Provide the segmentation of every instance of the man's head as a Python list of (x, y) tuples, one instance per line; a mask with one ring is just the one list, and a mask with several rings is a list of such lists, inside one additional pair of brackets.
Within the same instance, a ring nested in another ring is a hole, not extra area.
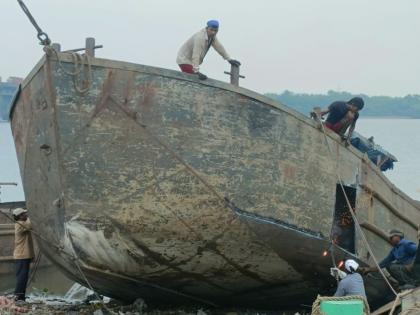
[(355, 97), (351, 99), (347, 102), (347, 103), (349, 107), (350, 111), (354, 112), (358, 112), (358, 111), (363, 109), (364, 105), (364, 102), (362, 98), (360, 97)]
[(404, 233), (398, 230), (394, 229), (389, 232), (389, 238), (390, 242), (393, 246), (397, 245), (400, 241), (400, 240), (404, 238)]
[(345, 268), (347, 272), (352, 273), (356, 272), (359, 267), (359, 264), (355, 261), (351, 259), (347, 259), (345, 262)]
[(219, 22), (216, 20), (210, 20), (207, 22), (207, 26), (206, 28), (207, 34), (209, 38), (214, 38), (216, 35), (219, 29)]
[(15, 221), (25, 221), (27, 218), (27, 210), (26, 210), (22, 208), (18, 208), (14, 209), (12, 213), (13, 213), (13, 218), (14, 216)]

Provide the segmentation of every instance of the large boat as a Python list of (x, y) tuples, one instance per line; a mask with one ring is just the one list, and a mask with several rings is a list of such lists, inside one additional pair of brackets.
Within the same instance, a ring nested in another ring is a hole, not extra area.
[[(96, 58), (79, 58), (73, 54), (48, 50), (22, 84), (11, 111), (11, 123), (27, 204), (43, 253), (71, 278), (108, 296), (128, 300), (143, 297), (147, 302), (172, 303), (200, 302), (212, 305), (237, 305), (269, 308), (310, 303), (319, 294), (332, 294), (336, 283), (328, 273), (331, 266), (346, 258), (354, 258), (364, 266), (374, 263), (351, 216), (345, 199), (347, 195), (376, 258), (383, 258), (391, 248), (386, 234), (393, 227), (404, 231), (408, 239), (415, 239), (420, 216), (419, 205), (392, 184), (369, 158), (351, 146), (344, 146), (339, 136), (320, 127), (319, 123), (271, 99), (246, 89), (211, 79), (200, 81), (196, 76), (149, 66)], [(390, 292), (382, 278), (378, 275), (365, 278), (369, 300), (373, 305), (387, 298)], [(341, 178), (345, 194), (338, 183)]]

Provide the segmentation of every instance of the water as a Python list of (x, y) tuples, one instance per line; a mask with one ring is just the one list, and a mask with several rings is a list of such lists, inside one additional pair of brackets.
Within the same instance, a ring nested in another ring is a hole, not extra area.
[(420, 129), (420, 119), (366, 119), (359, 119), (357, 123), (356, 130), (366, 136), (374, 136), (375, 143), (379, 144), (397, 158), (398, 162), (394, 164), (394, 169), (383, 173), (400, 189), (414, 199), (420, 200), (420, 170), (419, 166), (420, 160), (420, 137), (416, 136)]
[[(413, 198), (420, 200), (420, 167), (418, 167), (420, 160), (420, 137), (415, 136), (420, 129), (420, 119), (376, 119), (362, 118), (358, 121), (356, 130), (366, 136), (374, 136), (375, 142), (397, 157), (399, 161), (395, 165), (394, 169), (384, 173), (396, 186)], [(0, 123), (0, 182), (18, 182), (18, 187), (12, 187), (2, 186), (0, 197), (2, 201), (17, 201), (24, 200), (24, 196), (12, 137), (9, 123)]]
[(4, 122), (0, 122), (0, 182), (14, 182), (18, 183), (18, 186), (2, 186), (0, 192), (0, 200), (4, 202), (9, 201), (21, 201), (25, 200), (20, 175), (13, 139), (9, 123)]

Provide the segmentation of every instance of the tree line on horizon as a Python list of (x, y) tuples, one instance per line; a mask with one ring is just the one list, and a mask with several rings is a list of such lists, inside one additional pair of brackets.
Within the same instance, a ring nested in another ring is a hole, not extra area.
[(347, 92), (340, 92), (331, 90), (326, 93), (328, 94), (318, 94), (296, 93), (286, 90), (280, 94), (268, 93), (266, 95), (271, 98), (306, 115), (315, 107), (325, 108), (335, 101), (347, 101), (356, 96), (364, 98), (365, 106), (362, 111), (362, 115), (366, 117), (393, 117), (416, 118), (420, 118), (420, 95), (407, 95), (403, 97), (379, 96), (370, 96), (362, 94), (354, 94)]

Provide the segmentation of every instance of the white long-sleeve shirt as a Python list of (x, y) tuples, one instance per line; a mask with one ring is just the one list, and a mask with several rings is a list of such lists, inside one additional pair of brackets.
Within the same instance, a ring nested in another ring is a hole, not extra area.
[[(179, 64), (188, 64), (193, 65), (194, 70), (198, 71), (199, 67), (202, 63), (207, 52), (209, 43), (209, 38), (205, 28), (196, 33), (183, 44), (178, 53), (176, 62)], [(223, 46), (215, 36), (213, 39), (211, 46), (226, 60), (230, 59), (230, 57)]]

